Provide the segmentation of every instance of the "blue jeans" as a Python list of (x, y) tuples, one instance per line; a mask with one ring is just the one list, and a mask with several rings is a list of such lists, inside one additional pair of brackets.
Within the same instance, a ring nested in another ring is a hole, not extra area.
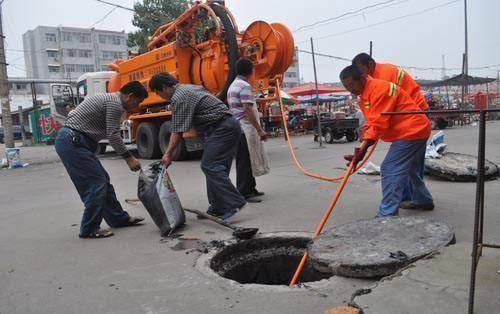
[(427, 139), (413, 141), (401, 140), (392, 143), (386, 156), (381, 166), (381, 173), (383, 198), (379, 208), (378, 217), (393, 216), (398, 215), (399, 206), (403, 198), (403, 191), (408, 182), (411, 182), (413, 190), (412, 201), (415, 205), (419, 205), (433, 203), (432, 197), (421, 177), (419, 172), (422, 166), (423, 161), (421, 157), (425, 152)]
[(85, 207), (80, 228), (80, 235), (84, 236), (99, 229), (101, 223), (103, 218), (110, 227), (117, 227), (129, 219), (128, 213), (124, 211), (117, 199), (108, 174), (103, 167), (95, 154), (97, 146), (97, 143), (80, 133), (64, 127), (59, 131), (55, 144), (55, 148), (73, 183), (76, 188)]
[[(413, 189), (412, 184), (410, 180), (409, 179), (403, 191), (403, 196), (402, 201), (412, 201), (413, 203)], [(425, 152), (424, 150), (420, 157), (422, 161), (420, 162), (421, 167), (419, 169), (419, 175), (422, 180), (424, 178), (425, 166)]]
[(234, 117), (229, 117), (204, 131), (202, 135), (205, 137), (203, 154), (201, 162), (201, 168), (206, 177), (207, 193), (209, 202), (214, 212), (221, 215), (231, 210), (240, 208), (247, 203), (244, 198), (232, 183), (229, 177), (233, 158), (235, 158), (241, 133), (241, 128), (239, 123)]

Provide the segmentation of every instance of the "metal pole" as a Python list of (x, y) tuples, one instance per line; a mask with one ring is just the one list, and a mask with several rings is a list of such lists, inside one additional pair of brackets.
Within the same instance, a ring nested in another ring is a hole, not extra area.
[(462, 86), (461, 103), (461, 109), (466, 109), (464, 108), (465, 100), (465, 89), (466, 83), (465, 75), (465, 70), (466, 64), (465, 66), (466, 60), (466, 56), (464, 52), (463, 56), (462, 73)]
[(374, 42), (370, 41), (369, 51), (369, 55), (372, 56), (373, 48), (373, 43)]
[(468, 313), (473, 314), (474, 308), (475, 286), (478, 257), (478, 252), (479, 242), (482, 237), (482, 230), (480, 227), (481, 219), (482, 213), (481, 215), (482, 202), (484, 199), (484, 177), (485, 155), (485, 111), (480, 110), (479, 129), (478, 158), (477, 168), (476, 193), (475, 207), (474, 228), (472, 252), (472, 258), (470, 279), (469, 292), (469, 300)]
[(26, 146), (26, 137), (24, 121), (24, 117), (23, 110), (22, 106), (18, 106), (19, 122), (19, 123), (21, 130), (22, 140), (23, 146)]
[(311, 44), (311, 48), (313, 65), (314, 75), (315, 81), (316, 101), (317, 112), (318, 128), (319, 144), (321, 148), (323, 143), (322, 138), (321, 121), (320, 108), (319, 95), (318, 86), (317, 73), (315, 59), (315, 55), (314, 48), (313, 39), (311, 36), (310, 40)]
[(4, 38), (2, 24), (2, 0), (0, 3), (0, 93), (2, 113), (2, 123), (4, 131), (5, 148), (14, 148), (14, 140), (12, 128), (12, 120), (9, 99), (9, 90), (7, 72), (7, 66), (4, 47)]
[(467, 0), (464, 0), (464, 17), (465, 43), (465, 61), (464, 59), (465, 67), (465, 79), (466, 89), (466, 93), (468, 93), (468, 84), (466, 84), (467, 83), (468, 71), (468, 21), (467, 4)]

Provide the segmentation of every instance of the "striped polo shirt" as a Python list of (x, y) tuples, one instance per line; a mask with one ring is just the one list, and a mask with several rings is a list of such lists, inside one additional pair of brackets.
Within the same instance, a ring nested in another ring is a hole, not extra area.
[(238, 76), (229, 87), (227, 100), (233, 114), (235, 118), (239, 121), (246, 116), (244, 108), (244, 104), (255, 104), (255, 98), (253, 92), (252, 87), (242, 76)]
[(124, 105), (121, 100), (121, 96), (118, 91), (117, 93), (104, 93), (86, 97), (84, 101), (76, 107), (68, 117), (65, 127), (75, 130), (84, 134), (96, 142), (98, 142), (104, 139), (108, 139), (111, 146), (114, 148), (115, 152), (125, 158), (131, 155), (124, 144), (120, 134), (122, 116), (125, 111)]

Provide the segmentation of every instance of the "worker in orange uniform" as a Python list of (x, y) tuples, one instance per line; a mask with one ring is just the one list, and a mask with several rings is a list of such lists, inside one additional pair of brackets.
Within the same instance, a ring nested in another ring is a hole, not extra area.
[(397, 215), (403, 195), (403, 190), (408, 181), (412, 182), (413, 190), (413, 206), (423, 209), (434, 209), (433, 198), (418, 173), (418, 169), (421, 167), (422, 157), (425, 153), (427, 140), (431, 132), (430, 122), (425, 115), (420, 114), (391, 116), (381, 114), (386, 112), (421, 111), (419, 107), (411, 97), (402, 89), (395, 84), (387, 81), (375, 79), (363, 74), (356, 66), (350, 65), (341, 72), (340, 78), (345, 88), (354, 94), (360, 96), (359, 105), (366, 119), (361, 148), (356, 150), (354, 155), (344, 156), (348, 160), (354, 160), (355, 165), (364, 158), (367, 148), (379, 140), (392, 143), (381, 167), (382, 187), (383, 197), (377, 217), (393, 216)]
[[(419, 86), (408, 73), (401, 68), (395, 65), (387, 63), (377, 63), (368, 53), (360, 53), (353, 58), (352, 64), (358, 67), (364, 75), (368, 75), (376, 79), (379, 79), (394, 83), (403, 89), (417, 104), (424, 112), (430, 108)], [(416, 209), (412, 201), (413, 187), (409, 181), (404, 190), (401, 208), (410, 209)], [(418, 171), (422, 180), (424, 176), (425, 160), (425, 153), (422, 157), (421, 167)]]

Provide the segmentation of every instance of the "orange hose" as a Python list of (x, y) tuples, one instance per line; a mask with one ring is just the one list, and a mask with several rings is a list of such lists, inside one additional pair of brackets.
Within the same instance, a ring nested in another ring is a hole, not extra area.
[[(313, 241), (321, 232), (328, 219), (334, 208), (349, 178), (353, 172), (354, 168), (354, 158), (350, 164), (348, 168), (344, 174), (340, 185), (331, 201), (327, 210), (323, 216), (314, 233), (312, 237)], [(294, 286), (307, 260), (308, 256), (308, 252), (306, 251), (303, 256), (301, 261), (298, 266), (290, 283), (290, 287)], [(362, 150), (364, 145), (363, 143), (361, 148)]]
[[(286, 117), (282, 100), (280, 93), (280, 89), (279, 85), (280, 83), (278, 78), (276, 81), (276, 89), (278, 97), (280, 108), (281, 117), (289, 150), (291, 155), (292, 159), (296, 165), (301, 171), (303, 173), (308, 176), (321, 180), (331, 182), (336, 182), (342, 180), (343, 176), (334, 178), (322, 176), (311, 172), (305, 169), (296, 156), (292, 145), (286, 120)], [(368, 152), (365, 157), (354, 170), (354, 173), (361, 169), (367, 161), (371, 156), (377, 146), (376, 142), (372, 147), (370, 147)]]

